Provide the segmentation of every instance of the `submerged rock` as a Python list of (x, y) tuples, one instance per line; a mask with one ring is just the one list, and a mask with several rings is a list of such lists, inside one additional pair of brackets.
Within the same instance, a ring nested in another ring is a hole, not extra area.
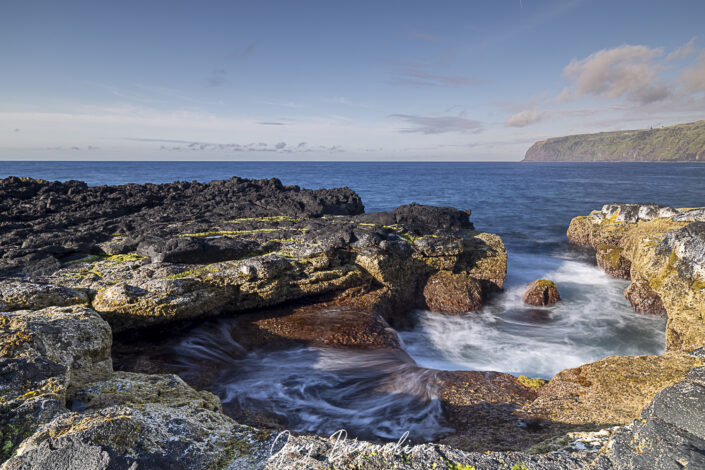
[(549, 280), (539, 279), (530, 283), (522, 298), (523, 302), (529, 305), (536, 306), (547, 306), (557, 302), (561, 299), (555, 283)]
[(400, 340), (397, 334), (380, 315), (343, 306), (311, 305), (291, 309), (285, 308), (277, 310), (241, 315), (231, 329), (233, 339), (248, 349), (259, 347), (274, 348), (299, 344), (314, 346), (339, 346), (370, 349), (375, 348), (401, 348)]

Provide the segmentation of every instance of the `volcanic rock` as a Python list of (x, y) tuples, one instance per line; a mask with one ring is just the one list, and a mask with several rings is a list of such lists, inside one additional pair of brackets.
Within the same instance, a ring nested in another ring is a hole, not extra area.
[(560, 300), (560, 296), (555, 283), (549, 280), (539, 279), (530, 283), (522, 298), (523, 302), (529, 305), (536, 306), (545, 306), (553, 304)]
[[(703, 346), (705, 342), (705, 319), (702, 314), (705, 309), (705, 222), (697, 221), (702, 208), (675, 209), (651, 204), (615, 204), (607, 204), (599, 211), (593, 211), (588, 217), (577, 217), (572, 220), (567, 235), (573, 243), (598, 250), (598, 263), (607, 268), (607, 273), (623, 275), (627, 260), (630, 264), (630, 277), (634, 280), (625, 293), (635, 309), (641, 311), (659, 313), (665, 310), (668, 318), (666, 330), (666, 346), (669, 351), (687, 351)], [(605, 258), (611, 258), (615, 263), (604, 262)], [(619, 266), (614, 270), (610, 269), (612, 265)], [(601, 249), (604, 244), (609, 250)]]
[(666, 310), (661, 299), (657, 293), (652, 289), (647, 280), (640, 278), (635, 278), (625, 290), (624, 294), (634, 310), (638, 312), (666, 316)]

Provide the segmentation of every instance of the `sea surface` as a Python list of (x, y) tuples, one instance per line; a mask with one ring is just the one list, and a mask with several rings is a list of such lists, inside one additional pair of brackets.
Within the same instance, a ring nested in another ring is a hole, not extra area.
[[(224, 179), (233, 176), (252, 178), (278, 178), (284, 183), (309, 188), (348, 186), (360, 194), (367, 212), (388, 210), (410, 202), (472, 209), (471, 219), (477, 229), (500, 234), (507, 246), (509, 257), (505, 292), (495, 298), (481, 311), (458, 316), (446, 316), (425, 311), (415, 312), (416, 328), (401, 333), (407, 356), (302, 348), (270, 354), (254, 353), (223, 366), (224, 376), (210, 388), (225, 401), (286, 418), (294, 431), (327, 433), (345, 427), (357, 436), (391, 439), (408, 430), (414, 439), (431, 439), (446, 432), (427, 369), (492, 370), (548, 378), (561, 370), (616, 354), (658, 354), (664, 351), (664, 318), (634, 313), (622, 293), (628, 282), (608, 277), (595, 266), (593, 255), (569, 245), (565, 233), (571, 219), (612, 202), (653, 202), (676, 207), (705, 206), (705, 165), (684, 163), (456, 163), (248, 162), (0, 162), (0, 176), (28, 176), (51, 180), (82, 180), (91, 185)], [(556, 281), (563, 300), (550, 308), (531, 308), (520, 303), (526, 284), (540, 277)], [(173, 352), (196, 368), (204, 360), (203, 349), (187, 341)], [(370, 393), (381, 388), (389, 392), (383, 398)], [(213, 349), (207, 357), (229, 357)]]

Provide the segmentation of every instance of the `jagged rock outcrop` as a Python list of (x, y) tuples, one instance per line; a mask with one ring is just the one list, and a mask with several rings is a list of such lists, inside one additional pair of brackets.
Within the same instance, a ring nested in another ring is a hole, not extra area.
[[(0, 182), (1, 207), (8, 217), (0, 223), (0, 271), (31, 276), (8, 278), (1, 287), (0, 309), (9, 310), (56, 305), (89, 304), (107, 320), (115, 331), (236, 312), (267, 308), (298, 300), (331, 301), (380, 315), (391, 324), (405, 323), (404, 312), (419, 306), (447, 312), (477, 310), (492, 291), (501, 290), (506, 273), (506, 251), (499, 236), (474, 231), (468, 211), (414, 204), (402, 206), (390, 212), (364, 214), (360, 198), (348, 188), (312, 191), (283, 185), (277, 180), (245, 180), (236, 178), (208, 183), (176, 183), (161, 185), (132, 185), (93, 188), (79, 182), (53, 183), (23, 178), (8, 178)], [(463, 280), (453, 283), (436, 283), (445, 276)]]
[(607, 132), (559, 137), (536, 142), (527, 152), (523, 161), (705, 161), (705, 120), (671, 126), (645, 130), (634, 130)]
[(650, 313), (661, 313), (664, 309), (668, 318), (666, 333), (666, 343), (668, 351), (689, 351), (705, 345), (705, 211), (701, 209), (676, 209), (655, 204), (626, 204), (616, 203), (606, 205), (599, 211), (593, 211), (589, 216), (577, 217), (572, 220), (567, 234), (571, 242), (597, 250), (603, 265), (616, 266), (615, 270), (607, 268), (607, 272), (622, 277), (625, 267), (629, 265), (629, 277), (633, 283), (624, 293), (636, 309)]

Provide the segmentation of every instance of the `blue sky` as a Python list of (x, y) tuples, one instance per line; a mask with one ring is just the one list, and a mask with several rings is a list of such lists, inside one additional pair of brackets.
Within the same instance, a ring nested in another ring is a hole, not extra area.
[(66, 2), (22, 0), (2, 2), (0, 20), (0, 159), (179, 160), (520, 160), (531, 143), (550, 136), (666, 125), (705, 118), (705, 1), (545, 1), (531, 0), (434, 2), (390, 1), (292, 1), (110, 2), (106, 1)]

